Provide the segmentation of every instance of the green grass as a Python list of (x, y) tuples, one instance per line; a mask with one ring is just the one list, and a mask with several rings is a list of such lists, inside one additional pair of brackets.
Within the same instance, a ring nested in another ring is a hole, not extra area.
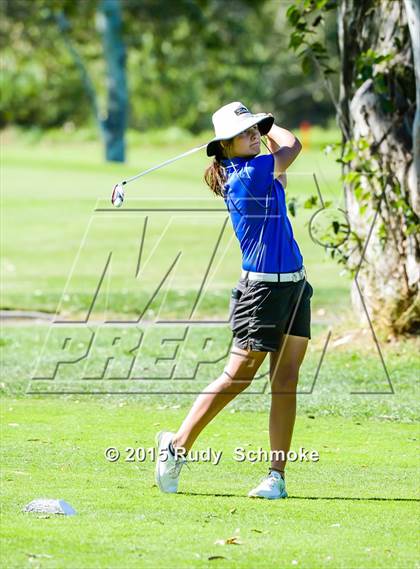
[[(221, 316), (225, 313), (230, 289), (239, 277), (241, 264), (240, 251), (222, 200), (215, 198), (204, 184), (202, 174), (209, 161), (201, 151), (128, 186), (125, 208), (104, 213), (94, 212), (96, 208), (110, 208), (109, 197), (114, 183), (189, 148), (199, 141), (194, 140), (161, 146), (145, 145), (131, 147), (127, 165), (103, 164), (101, 147), (96, 142), (72, 143), (53, 140), (34, 146), (12, 137), (2, 149), (2, 181), (3, 221), (2, 268), (3, 276), (1, 304), (2, 308), (59, 311), (64, 315), (87, 313), (108, 257), (112, 253), (111, 264), (93, 310), (97, 315), (107, 311), (115, 315), (140, 313), (179, 253), (180, 255), (173, 272), (173, 281), (162, 288), (169, 294), (165, 315), (186, 317), (208, 271), (201, 303), (196, 310), (200, 317), (211, 314)], [(296, 238), (302, 251), (309, 278), (317, 292), (313, 309), (323, 308), (333, 314), (345, 308), (350, 283), (334, 262), (326, 257), (324, 249), (310, 240), (307, 223), (314, 211), (300, 207), (296, 218), (292, 218)], [(335, 206), (343, 206), (339, 180), (339, 165), (321, 152), (315, 139), (309, 150), (304, 151), (289, 171), (287, 198), (296, 197), (301, 203), (316, 191), (312, 173), (316, 173), (324, 197), (333, 200)], [(143, 211), (128, 212), (129, 208), (209, 208), (216, 211), (169, 212)], [(141, 259), (139, 278), (134, 278), (146, 216), (147, 221)], [(320, 131), (316, 136), (333, 140), (338, 134)], [(158, 307), (151, 305), (147, 317), (155, 315)]]
[[(131, 401), (135, 396), (152, 407), (168, 403), (168, 392), (177, 404), (189, 405), (194, 394), (199, 392), (221, 373), (229, 352), (231, 334), (227, 325), (222, 328), (192, 328), (184, 339), (185, 327), (160, 328), (156, 326), (143, 330), (147, 334), (139, 349), (130, 352), (139, 342), (141, 328), (130, 326), (122, 328), (73, 327), (49, 331), (49, 326), (4, 326), (0, 349), (0, 360), (2, 364), (2, 391), (5, 396), (22, 397), (27, 393), (49, 392), (51, 396), (58, 393), (109, 393), (121, 402)], [(299, 390), (299, 411), (303, 414), (328, 415), (359, 418), (370, 418), (408, 422), (418, 419), (417, 388), (414, 371), (418, 364), (419, 342), (414, 340), (391, 344), (383, 343), (381, 352), (392, 384), (393, 394), (372, 338), (355, 329), (352, 341), (339, 347), (334, 344), (344, 336), (336, 331), (331, 336), (321, 364), (321, 358), (328, 332), (325, 326), (313, 327), (314, 338), (309, 344), (308, 351), (300, 371)], [(266, 412), (269, 404), (268, 386), (268, 356), (249, 390), (234, 401), (234, 409)], [(71, 350), (63, 358), (59, 349), (65, 337), (72, 337)], [(78, 362), (74, 361), (84, 354), (90, 342), (90, 331), (96, 332), (88, 357)], [(116, 351), (111, 348), (115, 335), (122, 337), (122, 347)], [(205, 339), (213, 336), (214, 342), (206, 352), (202, 351)], [(63, 360), (74, 362), (62, 365), (54, 376), (57, 361)], [(135, 363), (129, 374), (130, 380), (117, 379), (126, 377), (135, 354)], [(54, 377), (51, 380), (33, 380), (32, 377)], [(160, 343), (164, 337), (173, 338), (172, 342)], [(38, 357), (41, 357), (41, 366), (37, 368)], [(116, 360), (105, 365), (111, 356)]]
[[(93, 319), (88, 326), (52, 327), (27, 323), (3, 326), (0, 341), (2, 412), (2, 565), (9, 568), (32, 566), (45, 568), (200, 567), (415, 568), (418, 557), (418, 405), (414, 370), (418, 367), (418, 341), (405, 339), (391, 344), (379, 334), (381, 351), (392, 385), (392, 393), (373, 338), (352, 316), (349, 304), (350, 282), (309, 236), (307, 223), (314, 210), (299, 209), (292, 223), (314, 291), (312, 337), (300, 374), (297, 423), (292, 447), (319, 450), (319, 463), (290, 463), (287, 476), (290, 499), (276, 502), (252, 501), (245, 496), (266, 472), (266, 463), (235, 462), (231, 455), (236, 446), (268, 448), (268, 357), (251, 387), (238, 397), (204, 430), (194, 449), (210, 447), (224, 452), (221, 464), (195, 463), (182, 473), (179, 496), (162, 495), (153, 483), (154, 462), (125, 462), (125, 447), (152, 447), (157, 429), (176, 429), (199, 391), (222, 372), (232, 338), (227, 325), (187, 326), (97, 325), (102, 317), (134, 321), (147, 304), (170, 263), (181, 252), (172, 282), (166, 284), (144, 313), (147, 320), (189, 317), (207, 268), (208, 278), (191, 319), (227, 319), (230, 290), (240, 275), (240, 252), (229, 222), (214, 251), (227, 212), (194, 212), (172, 215), (167, 212), (128, 212), (126, 208), (224, 208), (223, 202), (212, 197), (201, 180), (207, 160), (203, 153), (191, 156), (129, 187), (125, 209), (102, 214), (94, 209), (108, 206), (112, 184), (202, 142), (173, 131), (167, 145), (159, 132), (152, 141), (130, 132), (130, 157), (126, 165), (103, 164), (101, 147), (87, 133), (77, 132), (64, 141), (62, 133), (52, 133), (33, 146), (29, 136), (7, 134), (2, 149), (2, 308), (60, 312), (61, 319), (83, 318), (91, 307)], [(321, 153), (321, 145), (338, 139), (337, 132), (315, 130), (311, 145), (290, 169), (287, 196), (303, 201), (316, 191), (311, 173), (316, 172), (323, 196), (342, 208), (338, 165)], [(23, 514), (21, 508), (38, 497), (63, 498), (78, 511), (74, 518)], [(95, 338), (87, 358), (60, 366), (54, 380), (34, 380), (40, 355), (42, 374), (48, 376), (58, 360), (64, 338), (71, 337), (68, 360), (77, 359), (86, 351), (91, 333)], [(103, 453), (107, 446), (120, 448), (123, 458), (117, 463), (106, 462)], [(110, 252), (112, 261), (94, 306), (91, 301)], [(138, 279), (134, 278), (146, 215), (147, 224)], [(135, 380), (122, 380), (135, 355)], [(239, 536), (241, 545), (216, 545), (231, 536)], [(112, 348), (116, 335), (122, 342)]]
[[(241, 412), (230, 414), (228, 408), (218, 416), (202, 435), (196, 445), (197, 450), (209, 447), (224, 453), (218, 467), (205, 462), (194, 463), (183, 471), (178, 495), (162, 495), (153, 483), (153, 461), (126, 462), (126, 447), (152, 447), (156, 430), (177, 428), (186, 412), (182, 409), (151, 409), (140, 400), (116, 404), (104, 401), (24, 400), (9, 400), (3, 403), (3, 507), (2, 522), (4, 567), (21, 567), (27, 564), (31, 555), (43, 567), (209, 567), (273, 567), (295, 566), (309, 568), (414, 567), (418, 549), (416, 537), (418, 507), (416, 426), (332, 418), (299, 418), (292, 448), (318, 449), (321, 459), (316, 463), (292, 463), (288, 472), (289, 500), (270, 502), (249, 500), (245, 495), (266, 471), (267, 463), (236, 462), (233, 457), (235, 447), (242, 446), (246, 449), (268, 448), (267, 418), (264, 414)], [(36, 497), (65, 498), (76, 510), (78, 515), (72, 518), (23, 514), (20, 508)], [(108, 463), (104, 457), (104, 449), (110, 446), (116, 446), (122, 453), (119, 463)], [(239, 545), (216, 545), (215, 541), (236, 536), (243, 542)], [(213, 555), (224, 558), (209, 561)]]

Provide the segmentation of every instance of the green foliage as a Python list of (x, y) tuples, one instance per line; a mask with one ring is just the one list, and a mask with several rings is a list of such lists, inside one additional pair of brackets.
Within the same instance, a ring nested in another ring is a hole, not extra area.
[(293, 197), (288, 201), (287, 205), (289, 213), (294, 217), (296, 216), (297, 212), (298, 202), (297, 198)]
[(374, 91), (380, 96), (380, 101), (382, 109), (385, 113), (391, 113), (396, 110), (392, 100), (388, 82), (389, 70), (389, 66), (385, 65), (392, 62), (397, 54), (397, 51), (385, 54), (380, 54), (369, 48), (368, 50), (359, 54), (356, 58), (356, 63), (355, 84), (358, 88), (362, 83), (368, 79), (372, 79)]
[[(326, 12), (336, 7), (335, 2), (329, 2), (326, 0), (310, 0), (303, 3), (303, 9), (299, 9), (294, 3), (289, 7), (286, 13), (290, 26), (294, 28), (290, 36), (289, 47), (295, 51), (299, 48), (302, 48), (298, 55), (301, 61), (302, 72), (306, 75), (315, 72), (315, 69), (320, 68), (325, 77), (336, 72), (330, 65), (333, 58), (331, 52), (331, 44), (327, 47), (327, 41), (320, 36), (318, 25), (325, 26), (327, 16)], [(311, 16), (315, 16), (313, 20), (309, 21)]]
[[(366, 79), (374, 77), (376, 74), (383, 78), (383, 74), (376, 72), (376, 66), (381, 63), (390, 61), (394, 58), (394, 54), (379, 54), (369, 48), (368, 50), (359, 54), (356, 59), (356, 86), (360, 86)], [(380, 90), (384, 92), (387, 90), (382, 88)]]
[[(332, 108), (308, 63), (309, 81), (302, 86), (301, 73), (294, 56), (287, 52), (286, 17), (282, 5), (268, 1), (233, 0), (227, 3), (221, 0), (184, 0), (174, 3), (163, 0), (123, 0), (124, 37), (128, 56), (127, 64), (130, 98), (130, 126), (141, 130), (162, 129), (173, 125), (196, 133), (211, 126), (210, 117), (216, 108), (230, 100), (242, 100), (257, 111), (268, 110), (290, 128), (305, 118), (321, 124), (331, 117)], [(0, 103), (0, 127), (11, 123), (49, 128), (71, 122), (79, 126), (91, 120), (92, 110), (80, 73), (68, 51), (57, 24), (57, 14), (64, 13), (68, 24), (67, 35), (80, 54), (97, 93), (99, 112), (103, 114), (106, 107), (106, 85), (99, 20), (96, 16), (98, 1), (76, 2), (69, 0), (8, 0), (0, 4), (0, 40), (3, 51), (3, 89), (5, 93)], [(334, 31), (332, 25), (327, 41), (334, 46)]]
[[(75, 67), (72, 59), (63, 41), (53, 15), (60, 9), (66, 9), (71, 13), (75, 13), (76, 3), (62, 0), (37, 0), (33, 2), (7, 0), (0, 3), (0, 47), (2, 51), (2, 96), (0, 100), (0, 128), (11, 123), (26, 125), (36, 125), (43, 128), (48, 128), (71, 120), (78, 125), (92, 115), (89, 100), (83, 88), (79, 72)], [(92, 13), (86, 9), (93, 3), (82, 3), (78, 9), (78, 16), (81, 21)]]
[[(325, 147), (326, 154), (339, 154), (335, 161), (342, 165), (342, 181), (350, 187), (357, 202), (361, 216), (369, 215), (378, 209), (381, 219), (376, 233), (384, 250), (390, 238), (401, 256), (401, 249), (399, 245), (407, 236), (417, 233), (420, 228), (419, 219), (409, 201), (409, 197), (401, 191), (400, 184), (394, 172), (390, 171), (387, 160), (381, 153), (381, 141), (374, 141), (371, 136), (354, 138), (348, 126), (341, 121), (343, 136), (342, 145), (329, 145)], [(355, 90), (368, 80), (372, 81), (372, 88), (385, 115), (392, 116), (392, 120), (395, 124), (400, 120), (404, 110), (408, 110), (411, 101), (415, 102), (414, 79), (410, 62), (405, 63), (395, 56), (400, 55), (403, 45), (402, 40), (397, 32), (388, 52), (378, 53), (371, 48), (354, 54), (355, 62), (352, 80)], [(308, 0), (299, 5), (292, 4), (287, 11), (287, 17), (292, 29), (289, 46), (298, 52), (304, 74), (310, 72), (314, 62), (333, 93), (330, 78), (334, 71), (328, 63), (330, 59), (325, 41), (319, 37), (318, 25), (325, 26), (324, 19), (329, 10), (336, 8), (336, 2)], [(357, 268), (348, 261), (355, 248), (362, 252), (363, 240), (355, 231), (351, 230), (344, 246), (329, 250), (329, 254), (345, 267), (353, 277)], [(304, 204), (305, 208), (317, 207), (317, 196), (311, 196)], [(403, 92), (406, 98), (406, 104), (397, 112), (396, 101), (404, 101)], [(330, 225), (331, 239), (337, 231), (337, 226)], [(410, 78), (406, 74), (411, 73)]]
[(304, 208), (306, 209), (310, 209), (318, 205), (318, 196), (316, 195), (312, 195), (311, 197), (307, 199), (304, 203)]

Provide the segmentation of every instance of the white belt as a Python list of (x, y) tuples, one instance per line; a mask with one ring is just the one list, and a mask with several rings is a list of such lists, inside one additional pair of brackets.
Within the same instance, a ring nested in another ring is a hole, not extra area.
[(248, 276), (248, 280), (253, 281), (283, 282), (291, 282), (289, 281), (297, 282), (301, 280), (306, 276), (306, 272), (303, 266), (302, 269), (298, 271), (289, 273), (269, 273), (248, 271), (242, 270), (241, 275), (242, 280)]

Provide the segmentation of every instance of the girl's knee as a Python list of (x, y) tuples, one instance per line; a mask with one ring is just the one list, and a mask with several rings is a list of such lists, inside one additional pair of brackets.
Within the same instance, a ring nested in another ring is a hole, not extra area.
[(289, 373), (284, 375), (280, 374), (270, 378), (271, 388), (271, 392), (276, 392), (280, 394), (285, 394), (289, 393), (291, 394), (296, 393), (299, 376), (298, 372), (294, 373)]
[(250, 375), (246, 374), (235, 373), (234, 375), (230, 374), (226, 369), (223, 373), (224, 381), (224, 385), (227, 390), (243, 391), (245, 389), (252, 383), (255, 374)]

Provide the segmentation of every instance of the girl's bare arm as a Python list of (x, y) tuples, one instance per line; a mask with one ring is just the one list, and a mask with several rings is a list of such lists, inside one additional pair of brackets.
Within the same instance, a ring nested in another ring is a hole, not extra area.
[(274, 123), (268, 134), (266, 135), (268, 140), (268, 146), (275, 159), (275, 177), (279, 177), (280, 174), (284, 174), (286, 170), (293, 162), (301, 151), (302, 146), (299, 140), (289, 131), (275, 124)]
[(285, 172), (281, 174), (277, 176), (276, 176), (281, 183), (284, 189), (286, 188), (287, 184), (287, 176), (286, 172)]

